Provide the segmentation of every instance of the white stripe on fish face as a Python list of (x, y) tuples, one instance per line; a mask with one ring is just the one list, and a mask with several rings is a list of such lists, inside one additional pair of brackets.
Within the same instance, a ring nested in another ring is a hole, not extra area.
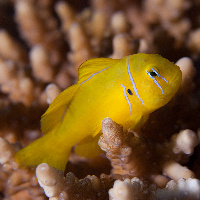
[[(161, 77), (165, 82), (168, 83), (168, 81), (163, 76), (159, 75), (159, 73), (156, 70), (152, 68), (151, 69), (158, 77)], [(152, 77), (150, 76), (150, 77)], [(151, 74), (150, 74), (151, 75)]]
[(138, 97), (142, 104), (144, 104), (143, 100), (140, 98), (139, 94), (134, 81), (130, 71), (129, 63), (128, 59), (130, 58), (127, 58), (127, 68), (129, 77), (131, 82), (133, 86), (133, 89), (137, 97)]
[[(154, 82), (161, 90), (162, 94), (164, 94), (164, 92), (162, 88), (153, 75), (148, 71), (146, 71), (147, 73), (150, 77), (151, 78), (152, 78)], [(152, 72), (154, 72), (155, 73), (157, 77), (161, 77), (167, 84), (168, 82), (163, 76), (159, 75), (159, 74), (155, 69), (151, 68)]]
[(126, 89), (124, 85), (122, 83), (121, 85), (123, 88), (123, 92), (127, 102), (129, 106), (130, 114), (132, 117), (132, 107), (128, 97), (126, 93)]
[(79, 86), (86, 82), (92, 78), (96, 75), (100, 73), (109, 68), (108, 66), (107, 68), (105, 68), (102, 70), (93, 74), (87, 79), (81, 83), (80, 82)]

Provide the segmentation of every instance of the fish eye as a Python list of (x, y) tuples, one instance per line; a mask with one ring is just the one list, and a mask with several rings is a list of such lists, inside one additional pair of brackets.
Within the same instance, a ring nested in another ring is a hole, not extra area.
[(149, 74), (153, 77), (157, 76), (157, 73), (153, 72), (155, 71), (150, 71)]
[(159, 73), (153, 68), (151, 68), (151, 69), (146, 71), (148, 75), (152, 78), (159, 77)]
[(127, 89), (128, 94), (133, 95), (132, 91), (129, 89)]

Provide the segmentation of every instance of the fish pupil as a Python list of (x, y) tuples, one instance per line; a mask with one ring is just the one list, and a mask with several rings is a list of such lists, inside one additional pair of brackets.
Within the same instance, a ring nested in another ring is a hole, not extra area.
[(155, 72), (151, 71), (149, 72), (152, 77), (158, 76), (157, 75)]
[(127, 92), (131, 95), (133, 95), (132, 91), (129, 89), (127, 89)]

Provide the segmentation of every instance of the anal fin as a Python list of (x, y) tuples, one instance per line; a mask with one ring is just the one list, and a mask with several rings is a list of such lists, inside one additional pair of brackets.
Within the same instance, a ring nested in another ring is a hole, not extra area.
[(100, 148), (98, 144), (98, 139), (99, 141), (100, 135), (103, 133), (100, 133), (95, 136), (96, 137), (89, 136), (85, 138), (80, 142), (77, 145), (75, 149), (75, 152), (77, 155), (89, 158), (93, 158), (97, 156), (101, 153), (103, 152)]

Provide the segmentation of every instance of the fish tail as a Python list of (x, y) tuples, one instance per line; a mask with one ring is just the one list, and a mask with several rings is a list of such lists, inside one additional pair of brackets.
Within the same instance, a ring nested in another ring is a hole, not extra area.
[(53, 167), (58, 168), (56, 169), (64, 171), (66, 166), (71, 149), (71, 147), (67, 146), (66, 146), (65, 142), (63, 145), (63, 139), (58, 139), (58, 137), (56, 137), (56, 134), (51, 134), (51, 133), (43, 136), (32, 143), (26, 147), (17, 152), (15, 156), (15, 161), (19, 163), (22, 166), (36, 166), (42, 163), (46, 163)]

